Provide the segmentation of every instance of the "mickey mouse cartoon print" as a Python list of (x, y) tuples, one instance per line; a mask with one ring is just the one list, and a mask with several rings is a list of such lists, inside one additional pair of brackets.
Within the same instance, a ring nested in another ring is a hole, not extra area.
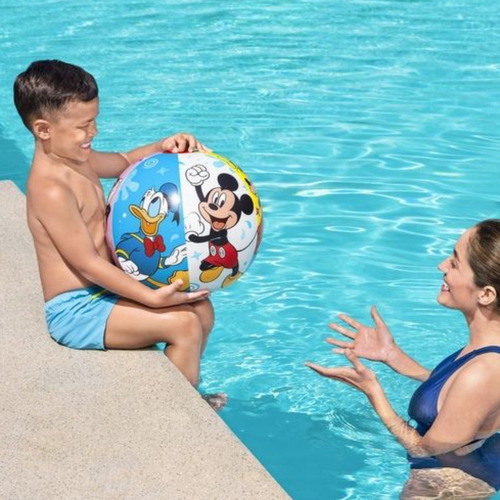
[[(217, 184), (204, 194), (202, 186), (210, 177), (210, 171), (202, 164), (196, 164), (186, 170), (186, 177), (188, 181), (195, 189), (199, 201), (198, 208), (198, 213), (209, 225), (209, 234), (186, 234), (186, 238), (193, 243), (203, 243), (208, 242), (208, 254), (201, 262), (199, 268), (201, 272), (199, 278), (202, 283), (209, 283), (220, 277), (224, 270), (230, 270), (229, 274), (225, 277), (222, 283), (223, 288), (229, 286), (241, 276), (238, 253), (244, 249), (239, 250), (229, 240), (228, 231), (236, 227), (240, 221), (242, 214), (250, 215), (254, 210), (254, 203), (248, 194), (237, 195), (239, 186), (238, 179), (229, 173), (221, 173), (217, 175)], [(204, 227), (199, 222), (197, 227)]]
[(184, 291), (195, 291), (203, 288), (213, 291), (229, 286), (246, 273), (254, 260), (263, 235), (263, 211), (257, 191), (246, 174), (230, 160), (213, 152), (158, 153), (144, 158), (124, 171), (114, 184), (108, 197), (106, 235), (108, 246), (116, 264), (133, 278), (155, 289), (181, 279)]

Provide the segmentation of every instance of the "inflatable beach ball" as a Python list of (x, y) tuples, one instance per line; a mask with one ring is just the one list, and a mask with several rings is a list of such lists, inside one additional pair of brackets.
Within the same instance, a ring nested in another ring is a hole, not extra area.
[(186, 153), (180, 154), (160, 153), (145, 158), (126, 169), (113, 186), (108, 199), (107, 241), (116, 264), (131, 277), (154, 288), (169, 284), (178, 278), (184, 281), (183, 291), (203, 288), (214, 290), (231, 285), (247, 270), (254, 258), (262, 239), (263, 227), (263, 216), (259, 198), (251, 181), (240, 168), (230, 161), (214, 153)]

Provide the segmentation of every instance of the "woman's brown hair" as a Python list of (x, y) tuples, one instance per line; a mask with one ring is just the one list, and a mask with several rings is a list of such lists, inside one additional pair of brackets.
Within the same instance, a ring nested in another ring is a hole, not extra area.
[(476, 224), (475, 229), (469, 241), (468, 250), (468, 260), (474, 274), (475, 285), (480, 288), (487, 286), (491, 286), (496, 290), (497, 298), (495, 306), (496, 312), (500, 312), (500, 219), (489, 219)]

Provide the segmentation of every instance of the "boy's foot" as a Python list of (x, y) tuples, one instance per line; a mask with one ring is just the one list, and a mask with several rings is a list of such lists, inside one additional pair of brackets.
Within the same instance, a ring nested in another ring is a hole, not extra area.
[(216, 411), (220, 411), (226, 404), (228, 399), (226, 393), (216, 393), (212, 394), (202, 394), (201, 397)]

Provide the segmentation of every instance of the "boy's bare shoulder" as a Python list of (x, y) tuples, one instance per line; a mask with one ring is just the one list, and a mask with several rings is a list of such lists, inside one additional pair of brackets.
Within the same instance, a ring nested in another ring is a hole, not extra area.
[(44, 211), (51, 208), (56, 208), (59, 206), (64, 205), (75, 200), (75, 195), (72, 190), (70, 182), (64, 172), (56, 172), (48, 167), (33, 165), (32, 169), (28, 178), (27, 187), (27, 200), (28, 208), (32, 212)]

